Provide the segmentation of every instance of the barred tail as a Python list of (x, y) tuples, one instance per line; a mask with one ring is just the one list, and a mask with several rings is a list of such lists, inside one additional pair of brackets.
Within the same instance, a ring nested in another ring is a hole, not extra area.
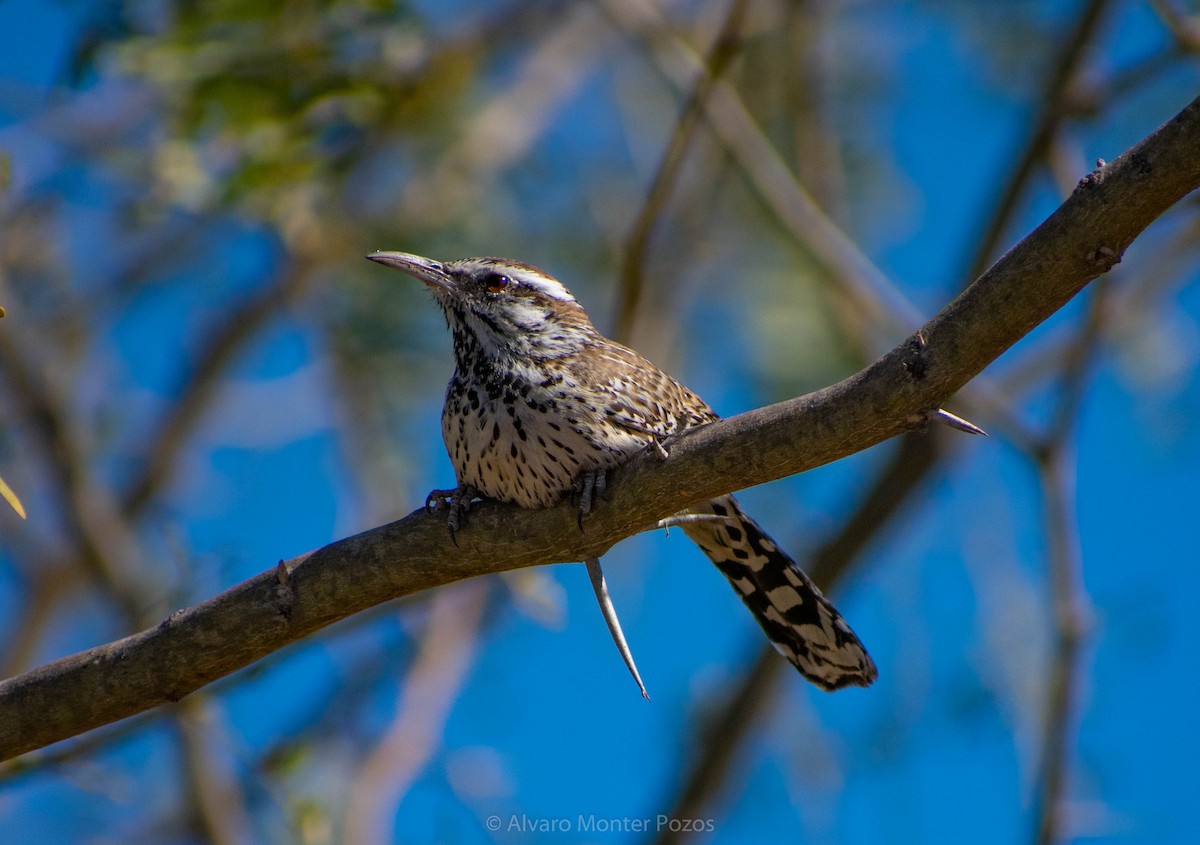
[(797, 565), (741, 510), (733, 496), (724, 496), (690, 510), (695, 513), (712, 513), (729, 519), (725, 521), (702, 521), (685, 523), (682, 528), (724, 574), (775, 646), (809, 681), (829, 692), (849, 685), (868, 686), (877, 678), (877, 670), (868, 652), (838, 612)]

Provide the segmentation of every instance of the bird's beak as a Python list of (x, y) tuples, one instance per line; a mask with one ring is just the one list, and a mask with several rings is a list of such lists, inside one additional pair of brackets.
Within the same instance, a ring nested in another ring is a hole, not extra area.
[(377, 251), (365, 257), (370, 260), (399, 270), (421, 281), (431, 287), (447, 290), (453, 290), (455, 286), (452, 278), (445, 270), (441, 262), (416, 255), (400, 252)]

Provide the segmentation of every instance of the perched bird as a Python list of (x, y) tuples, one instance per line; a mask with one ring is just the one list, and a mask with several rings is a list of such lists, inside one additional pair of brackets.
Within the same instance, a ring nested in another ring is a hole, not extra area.
[[(442, 419), (443, 438), (458, 479), (456, 489), (431, 492), (428, 504), (449, 504), (451, 529), (457, 528), (459, 512), (478, 496), (529, 508), (549, 507), (574, 490), (584, 513), (603, 486), (605, 474), (642, 449), (663, 449), (663, 439), (718, 418), (701, 398), (634, 351), (601, 335), (567, 288), (552, 276), (528, 264), (501, 258), (472, 258), (443, 262), (401, 252), (375, 252), (367, 258), (402, 271), (428, 285), (442, 309), (452, 334), (456, 368), (447, 390)], [(810, 682), (825, 690), (872, 684), (878, 670), (857, 636), (794, 561), (727, 495), (690, 508), (689, 513), (709, 516), (680, 522), (682, 528), (722, 572), (775, 646)], [(605, 617), (635, 679), (642, 685), (614, 618)], [(598, 561), (589, 561), (603, 609)]]

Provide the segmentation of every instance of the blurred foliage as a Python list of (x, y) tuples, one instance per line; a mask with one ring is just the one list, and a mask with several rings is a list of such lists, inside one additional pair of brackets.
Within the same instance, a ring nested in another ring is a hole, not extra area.
[[(355, 201), (338, 195), (346, 181), (371, 170), (378, 147), (398, 130), (413, 144), (452, 114), (485, 55), (471, 36), (446, 44), (434, 44), (420, 16), (402, 5), (368, 2), (218, 2), (169, 5), (155, 10), (162, 21), (131, 21), (132, 32), (115, 44), (94, 47), (93, 61), (108, 74), (132, 78), (153, 88), (163, 121), (151, 150), (153, 197), (195, 211), (211, 208), (239, 208), (295, 236), (294, 249), (312, 248), (303, 238), (338, 230), (343, 222), (331, 207)], [(309, 215), (317, 217), (308, 225), (297, 222)]]

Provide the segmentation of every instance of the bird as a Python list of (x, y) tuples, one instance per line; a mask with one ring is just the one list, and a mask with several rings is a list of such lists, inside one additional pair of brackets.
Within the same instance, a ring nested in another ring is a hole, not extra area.
[[(718, 419), (717, 414), (695, 393), (635, 351), (602, 335), (565, 285), (545, 271), (517, 260), (489, 257), (439, 261), (408, 253), (380, 251), (366, 257), (425, 283), (443, 312), (452, 337), (455, 370), (447, 388), (441, 422), (443, 437), (456, 477), (456, 488), (431, 492), (427, 507), (449, 507), (451, 532), (459, 529), (459, 516), (479, 497), (535, 509), (551, 507), (570, 495), (578, 496), (581, 519), (604, 488), (607, 473), (643, 450), (654, 449), (665, 456), (664, 440)], [(777, 650), (809, 681), (825, 692), (873, 683), (878, 669), (857, 635), (797, 564), (742, 508), (731, 494), (691, 506), (677, 524), (721, 572)], [(598, 560), (594, 560), (593, 583), (615, 641), (648, 699), (613, 612), (611, 620), (600, 589)]]

